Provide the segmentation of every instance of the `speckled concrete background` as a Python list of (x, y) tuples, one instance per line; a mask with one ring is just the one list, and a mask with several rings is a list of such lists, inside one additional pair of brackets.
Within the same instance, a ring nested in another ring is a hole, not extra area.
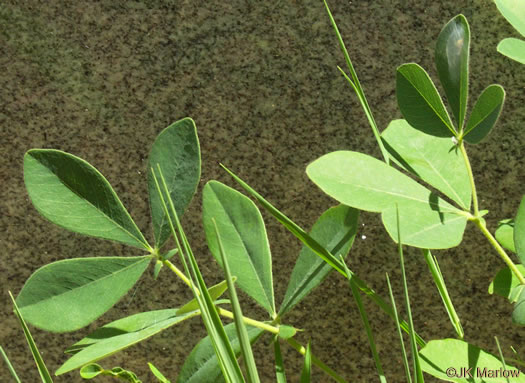
[[(138, 254), (131, 248), (66, 232), (41, 218), (28, 200), (23, 184), (22, 159), (25, 150), (36, 147), (64, 149), (89, 161), (108, 178), (140, 227), (150, 234), (144, 171), (148, 150), (156, 134), (173, 121), (190, 115), (198, 126), (204, 167), (199, 192), (183, 221), (209, 284), (219, 281), (218, 268), (207, 251), (200, 221), (202, 186), (211, 178), (235, 185), (217, 164), (225, 163), (298, 223), (308, 229), (322, 212), (334, 203), (310, 183), (304, 172), (306, 165), (324, 153), (343, 148), (379, 154), (357, 101), (335, 66), (345, 64), (321, 1), (169, 1), (117, 2), (107, 0), (76, 5), (72, 2), (4, 1), (0, 8), (0, 181), (2, 188), (0, 224), (1, 342), (24, 381), (37, 381), (38, 376), (8, 299), (7, 289), (17, 294), (32, 271), (49, 262), (71, 257)], [(331, 6), (346, 41), (380, 127), (400, 116), (395, 103), (395, 68), (404, 62), (417, 61), (436, 78), (432, 60), (435, 39), (444, 23), (460, 12), (467, 15), (473, 37), (471, 55), (471, 94), (474, 98), (491, 82), (499, 82), (507, 90), (507, 101), (498, 128), (486, 143), (469, 148), (483, 208), (489, 209), (488, 224), (493, 230), (498, 219), (513, 216), (523, 192), (523, 150), (525, 142), (525, 68), (497, 54), (496, 45), (501, 38), (515, 34), (488, 0), (420, 1), (331, 1)], [(469, 341), (495, 352), (493, 336), (497, 335), (506, 351), (511, 344), (520, 349), (523, 331), (510, 323), (511, 305), (486, 293), (488, 282), (502, 264), (478, 232), (468, 229), (461, 247), (436, 253)], [(352, 381), (363, 382), (377, 380), (366, 338), (345, 281), (333, 273), (316, 292), (297, 306), (285, 321), (306, 330), (298, 336), (304, 344), (310, 339), (315, 354)], [(102, 363), (108, 368), (118, 365), (135, 371), (146, 382), (154, 381), (145, 362), (152, 361), (174, 380), (185, 357), (204, 333), (199, 319), (171, 329)], [(397, 292), (401, 291), (395, 248), (381, 226), (378, 215), (362, 214), (360, 232), (349, 259), (350, 267), (386, 297), (385, 271), (389, 271)], [(407, 269), (417, 329), (425, 339), (454, 336), (420, 253), (409, 249)], [(97, 321), (98, 325), (140, 311), (177, 306), (189, 299), (189, 291), (166, 272), (157, 284), (147, 272), (135, 288), (116, 307)], [(265, 213), (273, 255), (277, 302), (282, 299), (290, 272), (301, 245)], [(404, 380), (393, 323), (367, 301), (387, 376), (392, 381)], [(61, 350), (94, 329), (95, 325), (72, 334), (47, 334), (34, 328), (34, 335), (52, 372), (65, 360)], [(263, 381), (274, 381), (273, 360), (267, 337), (255, 347)], [(284, 347), (290, 381), (297, 381), (302, 363), (294, 351)], [(264, 314), (245, 299), (245, 313), (264, 320)], [(57, 378), (56, 382), (80, 382), (77, 373)], [(0, 382), (9, 381), (5, 365), (0, 361)], [(327, 377), (317, 372), (314, 381), (328, 381)]]

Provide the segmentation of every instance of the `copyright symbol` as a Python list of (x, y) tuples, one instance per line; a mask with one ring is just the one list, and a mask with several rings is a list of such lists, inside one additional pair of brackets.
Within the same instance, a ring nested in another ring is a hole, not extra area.
[(454, 367), (450, 367), (446, 369), (446, 373), (447, 377), (455, 377), (457, 376), (457, 372), (455, 368)]

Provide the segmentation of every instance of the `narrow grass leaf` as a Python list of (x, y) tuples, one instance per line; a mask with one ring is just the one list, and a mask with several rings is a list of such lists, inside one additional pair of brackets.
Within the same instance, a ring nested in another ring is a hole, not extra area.
[[(200, 149), (195, 122), (190, 118), (184, 118), (172, 124), (163, 130), (157, 137), (149, 153), (148, 168), (156, 167), (158, 163), (162, 169), (170, 195), (174, 200), (177, 214), (181, 217), (195, 194), (201, 174), (201, 160)], [(170, 228), (150, 170), (148, 170), (148, 182), (150, 203), (155, 239), (155, 246), (160, 249), (170, 235)]]
[[(507, 267), (499, 270), (492, 282), (490, 284), (488, 290), (489, 294), (496, 294), (501, 296), (507, 299), (512, 303), (517, 301), (522, 290), (525, 286), (521, 285), (519, 280), (511, 270)], [(519, 271), (523, 274), (525, 273), (525, 268), (522, 264), (515, 265)]]
[[(494, 337), (498, 350), (499, 355), (501, 362), (503, 371), (504, 370), (506, 370), (506, 363), (502, 352), (498, 338), (497, 339), (497, 336)], [(506, 379), (507, 383), (510, 383), (508, 376)]]
[[(214, 383), (224, 381), (221, 377), (221, 369), (209, 335), (198, 342), (186, 359), (177, 378), (177, 382), (182, 383)], [(231, 343), (234, 352), (236, 356), (240, 356), (240, 344), (237, 335), (234, 323), (231, 323), (223, 327)], [(248, 326), (247, 330), (251, 345), (262, 335), (263, 330), (255, 327)]]
[(403, 240), (405, 244), (417, 247), (435, 249), (448, 248), (457, 246), (461, 241), (468, 217), (461, 211), (448, 203), (406, 175), (381, 161), (361, 153), (349, 151), (337, 151), (325, 155), (308, 165), (307, 170), (308, 177), (327, 194), (343, 204), (359, 209), (374, 212), (381, 212), (384, 225), (393, 240), (397, 241), (397, 229), (395, 204), (399, 205), (403, 229)]
[[(331, 208), (324, 212), (314, 225), (309, 235), (317, 241), (322, 246), (327, 249), (330, 253), (346, 257), (353, 243), (357, 230), (357, 226), (359, 211), (344, 205), (340, 205)], [(283, 302), (278, 313), (281, 317), (285, 314), (296, 304), (311, 292), (315, 287), (319, 285), (332, 269), (332, 267), (315, 254), (308, 246), (303, 245), (291, 275)]]
[[(367, 336), (371, 351), (379, 377), (380, 383), (386, 383), (387, 381), (381, 364), (379, 355), (377, 351), (372, 331), (364, 305), (363, 305), (359, 290), (353, 281), (351, 277), (349, 277), (348, 280), (351, 291), (358, 308)], [(350, 276), (351, 274), (346, 267), (347, 275)], [(344, 266), (346, 266), (342, 257), (341, 256), (341, 260)]]
[(362, 87), (359, 80), (341, 35), (326, 0), (324, 0), (325, 7), (332, 25), (338, 39), (339, 44), (350, 72), (351, 78), (347, 76), (345, 72), (339, 67), (338, 68), (347, 80), (355, 92), (368, 120), (382, 154), (385, 162), (389, 164), (389, 156), (380, 138), (380, 134), (376, 123)]
[(505, 98), (505, 91), (500, 85), (494, 84), (487, 87), (480, 95), (473, 108), (464, 133), (463, 135), (465, 140), (472, 144), (476, 144), (482, 141), (489, 133), (495, 125), (502, 109)]
[(287, 383), (284, 365), (279, 341), (279, 337), (274, 337), (273, 343), (274, 345), (275, 368), (276, 370), (276, 382), (279, 383)]
[(522, 264), (525, 264), (525, 195), (521, 201), (514, 222), (514, 244), (516, 249), (516, 253)]
[[(190, 246), (179, 219), (160, 166), (158, 165), (159, 176), (162, 183), (162, 191), (157, 181), (155, 174), (153, 173), (154, 180), (173, 235), (176, 241), (187, 275), (191, 275), (191, 287), (195, 298), (197, 299), (201, 313), (201, 317), (210, 336), (222, 371), (227, 382), (244, 382), (244, 378), (237, 360), (213, 301), (211, 298)], [(167, 205), (164, 199), (164, 197), (167, 201)]]
[(25, 319), (33, 325), (45, 330), (55, 332), (64, 332), (73, 331), (88, 325), (111, 308), (125, 294), (133, 287), (147, 267), (152, 258), (142, 256), (140, 257), (118, 257), (78, 258), (59, 261), (43, 266), (31, 275), (24, 285), (17, 298), (17, 303)]
[(412, 379), (407, 356), (400, 324), (399, 320), (398, 313), (394, 297), (388, 273), (386, 273), (386, 278), (393, 310), (394, 310), (395, 322), (400, 342), (401, 347), (406, 378), (407, 378), (407, 383), (412, 383)]
[(396, 92), (398, 105), (404, 118), (415, 128), (427, 134), (442, 137), (448, 137), (455, 136), (456, 133), (442, 100), (435, 86), (426, 71), (420, 65), (413, 63), (409, 63), (398, 66), (396, 77)]
[(459, 317), (455, 309), (451, 299), (448, 293), (446, 285), (438, 264), (436, 257), (434, 257), (428, 249), (423, 249), (422, 251), (432, 276), (450, 320), (452, 325), (458, 334), (459, 338), (463, 339), (464, 333)]
[(24, 179), (28, 193), (35, 207), (42, 215), (55, 224), (72, 231), (91, 236), (113, 240), (146, 250), (150, 248), (147, 242), (114, 191), (109, 183), (100, 172), (87, 162), (80, 158), (65, 152), (49, 149), (32, 149), (24, 155)]
[(450, 106), (459, 128), (463, 126), (467, 107), (468, 91), (470, 32), (469, 26), (466, 18), (462, 15), (458, 15), (449, 21), (443, 28), (438, 37), (435, 52), (435, 61), (440, 81), (444, 89)]
[(60, 375), (79, 368), (86, 364), (95, 362), (107, 357), (142, 341), (164, 330), (185, 320), (200, 315), (199, 310), (181, 315), (177, 315), (177, 309), (166, 309), (136, 314), (110, 323), (102, 327), (67, 349), (66, 352), (75, 354), (69, 359), (56, 371), (56, 375)]
[(229, 262), (222, 244), (221, 235), (217, 226), (216, 221), (212, 218), (220, 254), (228, 288), (234, 315), (234, 321), (238, 339), (240, 340), (241, 352), (244, 362), (247, 374), (247, 381), (250, 383), (258, 383), (260, 382), (251, 346), (246, 327), (243, 321), (243, 316), (242, 312), (235, 288), (233, 279), (230, 271)]
[(29, 347), (40, 375), (41, 379), (43, 383), (53, 383), (52, 379), (41, 355), (32, 336), (18, 307), (17, 304), (10, 291), (9, 290), (9, 295), (12, 301), (14, 309), (15, 314), (19, 320)]
[(257, 207), (249, 198), (229, 187), (217, 181), (209, 181), (203, 189), (203, 221), (208, 247), (220, 265), (223, 265), (219, 248), (218, 240), (212, 220), (215, 219), (222, 236), (221, 238), (225, 253), (228, 258), (232, 274), (236, 276), (238, 286), (268, 311), (272, 317), (275, 313), (271, 253), (263, 219)]
[(158, 380), (159, 382), (164, 383), (171, 383), (153, 364), (149, 362), (148, 361), (148, 365), (151, 371)]
[[(498, 358), (474, 345), (468, 343), (462, 340), (454, 339), (442, 339), (429, 341), (425, 347), (419, 353), (422, 367), (425, 372), (439, 379), (450, 382), (471, 383), (479, 383), (492, 381), (499, 382), (504, 382), (504, 374), (510, 376), (512, 383), (520, 383), (525, 382), (525, 375), (514, 367), (507, 365), (505, 371), (501, 367), (501, 362)], [(458, 377), (449, 376), (456, 373)], [(467, 373), (470, 371), (472, 376)], [(496, 376), (495, 373), (500, 374)]]
[(514, 242), (514, 219), (506, 219), (500, 221), (497, 228), (495, 232), (495, 237), (498, 242), (505, 248), (510, 251), (516, 253)]
[(15, 378), (16, 383), (21, 383), (19, 378), (7, 355), (2, 347), (0, 345), (0, 353), (6, 364), (13, 378), (14, 380)]
[(311, 364), (312, 360), (310, 347), (310, 343), (308, 343), (305, 354), (304, 359), (303, 367), (300, 379), (300, 383), (310, 383), (311, 381)]
[(396, 164), (437, 189), (454, 201), (464, 210), (470, 210), (471, 198), (471, 187), (468, 172), (464, 160), (459, 151), (455, 149), (454, 144), (448, 137), (444, 138), (428, 135), (414, 128), (405, 120), (392, 120), (386, 130), (382, 132), (382, 138), (385, 142), (385, 146), (389, 152), (391, 158)]
[(398, 247), (404, 292), (405, 302), (406, 307), (409, 326), (409, 333), (411, 346), (414, 365), (414, 383), (423, 383), (424, 381), (419, 356), (415, 335), (415, 331), (412, 318), (412, 315), (406, 276), (403, 251), (401, 237), (399, 208), (396, 205), (397, 219), (398, 243)]
[[(338, 272), (345, 277), (347, 277), (344, 267), (339, 259), (338, 259), (294, 222), (276, 208), (257, 192), (241, 179), (223, 165), (221, 165), (239, 184), (244, 189), (253, 197), (276, 219), (299, 240), (305, 245), (309, 247), (314, 253), (320, 257)], [(354, 273), (350, 270), (353, 279), (360, 290), (364, 293), (388, 315), (394, 320), (394, 315), (391, 305), (385, 301), (372, 289)], [(400, 323), (404, 331), (408, 332), (408, 324), (402, 319)], [(417, 333), (416, 338), (419, 345), (424, 346), (425, 342)]]
[(498, 44), (497, 49), (498, 52), (522, 64), (525, 64), (525, 41), (519, 39), (513, 38), (505, 38)]

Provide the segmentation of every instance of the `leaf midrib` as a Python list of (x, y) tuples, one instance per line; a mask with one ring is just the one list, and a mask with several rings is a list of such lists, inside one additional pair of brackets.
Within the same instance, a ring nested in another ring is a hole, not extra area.
[[(30, 307), (41, 304), (46, 301), (51, 301), (57, 299), (62, 296), (65, 296), (71, 293), (75, 293), (76, 291), (84, 289), (88, 287), (92, 284), (96, 284), (108, 278), (110, 278), (137, 265), (142, 262), (147, 258), (143, 257), (139, 257), (137, 261), (116, 271), (106, 275), (104, 277), (93, 280), (76, 288), (71, 289), (66, 291), (59, 294), (51, 295), (47, 296), (46, 298), (39, 301), (26, 306), (22, 306), (21, 309)], [(51, 264), (47, 266), (51, 266)]]
[[(30, 156), (36, 161), (45, 169), (54, 176), (63, 185), (73, 194), (86, 203), (96, 210), (94, 211), (100, 212), (100, 215), (116, 226), (121, 230), (139, 243), (143, 245), (143, 247), (147, 249), (147, 243), (139, 238), (138, 238), (127, 229), (105, 213), (104, 211), (100, 209), (88, 200), (79, 194), (74, 190), (60, 177), (54, 172), (33, 156)], [(129, 218), (132, 224), (140, 234), (140, 231), (136, 225), (118, 197), (115, 193), (108, 181), (97, 171), (97, 176), (102, 177), (102, 182), (107, 184), (104, 186), (109, 186), (111, 194), (115, 197), (118, 204), (120, 208), (124, 210), (124, 214)], [(39, 198), (42, 200), (54, 202), (50, 200), (44, 198)]]
[[(273, 312), (275, 312), (274, 303), (269, 298), (263, 283), (252, 260), (251, 253), (247, 248), (234, 221), (232, 219), (228, 211), (223, 207), (223, 203), (213, 188), (212, 186), (211, 189), (215, 197), (220, 203), (221, 208), (226, 215), (227, 219), (232, 225), (235, 229), (236, 236), (237, 236), (242, 244), (242, 246), (248, 255), (249, 263), (264, 293), (266, 300)], [(272, 279), (270, 273), (270, 287), (273, 291), (273, 286)]]

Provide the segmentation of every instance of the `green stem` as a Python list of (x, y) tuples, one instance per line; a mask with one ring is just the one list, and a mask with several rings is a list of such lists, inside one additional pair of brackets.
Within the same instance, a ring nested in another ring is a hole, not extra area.
[[(279, 328), (263, 322), (247, 317), (243, 316), (243, 322), (248, 325), (259, 328), (274, 334), (279, 334)], [(323, 370), (326, 373), (337, 381), (343, 383), (347, 382), (338, 375), (338, 374), (327, 366), (325, 364), (312, 354), (312, 359), (313, 363)], [(164, 265), (174, 272), (178, 277), (182, 279), (185, 284), (191, 287), (191, 281), (174, 265), (168, 260), (163, 260)], [(292, 338), (288, 338), (288, 342), (298, 351), (304, 355), (306, 348), (305, 348)], [(220, 307), (216, 307), (218, 312), (221, 316), (233, 319), (233, 313)]]
[[(321, 369), (328, 375), (330, 376), (336, 381), (340, 383), (347, 383), (346, 380), (339, 375), (333, 370), (312, 354), (311, 353), (312, 362)], [(287, 341), (294, 349), (303, 355), (307, 354), (306, 353), (306, 348), (299, 343), (293, 338), (288, 338)]]
[(485, 225), (481, 220), (482, 219), (476, 218), (478, 219), (474, 219), (474, 222), (489, 241), (503, 260), (520, 281), (520, 284), (525, 284), (525, 279), (519, 270), (510, 258), (502, 247), (488, 230)]
[[(263, 322), (247, 317), (243, 316), (242, 318), (244, 323), (251, 326), (259, 328), (274, 334), (278, 334), (279, 332), (279, 328)], [(231, 311), (223, 309), (224, 308), (217, 307), (218, 313), (223, 316), (232, 319), (234, 319), (234, 315)]]
[(462, 154), (465, 164), (467, 168), (469, 178), (472, 192), (472, 197), (474, 213), (474, 217), (479, 218), (479, 212), (478, 201), (475, 183), (471, 165), (464, 145), (464, 142), (461, 140), (459, 144), (460, 150)]

